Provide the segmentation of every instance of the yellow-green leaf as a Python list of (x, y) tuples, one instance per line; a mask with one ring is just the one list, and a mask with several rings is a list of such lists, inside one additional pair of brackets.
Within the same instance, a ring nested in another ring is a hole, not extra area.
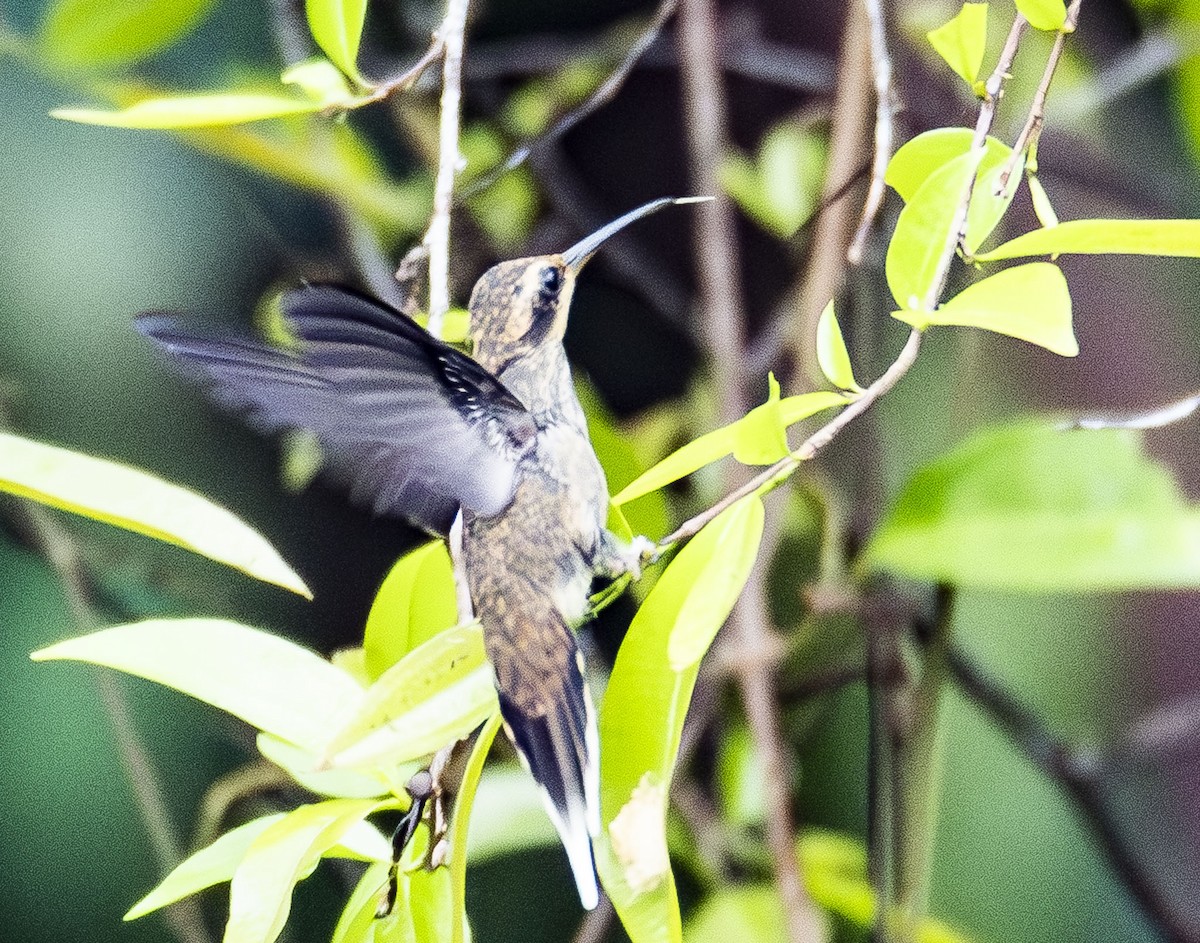
[(738, 462), (750, 465), (771, 465), (789, 452), (779, 395), (780, 391), (779, 384), (772, 373), (768, 378), (769, 390), (767, 402), (753, 409), (732, 426), (734, 430), (733, 455)]
[(338, 842), (349, 829), (379, 807), (379, 803), (371, 800), (336, 799), (299, 807), (272, 824), (253, 840), (233, 875), (230, 888), (230, 912), (224, 935), (224, 943), (273, 943), (284, 926), (290, 908), (293, 886), (311, 871), (322, 855)]
[(383, 763), (395, 764), (427, 755), (469, 734), (497, 709), (492, 671), (484, 650), (480, 625), (476, 622), (444, 631), (405, 655), (370, 687), (359, 709), (326, 745), (325, 756), (332, 767), (358, 767)]
[(270, 734), (258, 733), (256, 742), (259, 752), (267, 759), (283, 769), (299, 784), (316, 795), (332, 798), (377, 798), (390, 793), (401, 794), (405, 784), (418, 767), (413, 763), (385, 768), (374, 767), (361, 770), (321, 769), (319, 753), (298, 747)]
[(131, 467), (0, 432), (0, 490), (175, 544), (250, 575), (311, 598), (308, 588), (264, 538), (225, 509), (191, 491)]
[(927, 33), (928, 40), (936, 51), (946, 62), (972, 88), (978, 77), (984, 55), (986, 42), (988, 3), (964, 3), (957, 15), (942, 26)]
[(1054, 31), (1060, 30), (1064, 25), (1066, 17), (1066, 11), (1064, 0), (1015, 0), (1016, 6), (1034, 28), (1041, 30)]
[(214, 0), (56, 0), (48, 9), (37, 37), (40, 56), (52, 66), (89, 69), (127, 66), (168, 47), (190, 31), (206, 16), (214, 4)]
[(1182, 219), (1148, 220), (1087, 219), (1066, 222), (1032, 231), (1009, 241), (988, 252), (975, 256), (976, 261), (989, 261), (1036, 255), (1083, 254), (1122, 254), (1179, 257), (1200, 257), (1200, 220)]
[(888, 248), (885, 264), (887, 281), (899, 308), (918, 310), (929, 306), (927, 296), (932, 289), (940, 260), (950, 239), (954, 238), (954, 227), (960, 203), (984, 155), (983, 150), (969, 152), (951, 160), (930, 174), (901, 212)]
[(1059, 220), (1050, 200), (1039, 178), (1035, 175), (1030, 175), (1027, 180), (1035, 214), (1043, 227), (1051, 227), (1059, 225)]
[(284, 85), (294, 85), (303, 91), (307, 98), (324, 108), (339, 106), (345, 107), (353, 104), (355, 99), (343, 73), (328, 60), (321, 58), (314, 58), (291, 66), (281, 74), (280, 79)]
[[(756, 495), (749, 495), (730, 507), (704, 528), (683, 548), (667, 569), (676, 571), (671, 580), (678, 580), (684, 596), (676, 611), (668, 642), (668, 660), (673, 671), (680, 672), (697, 664), (708, 650), (717, 633), (728, 617), (748, 578), (756, 560), (764, 526), (764, 511), (761, 499)], [(665, 572), (657, 585), (668, 577)]]
[(348, 76), (361, 82), (356, 63), (366, 11), (366, 0), (306, 0), (307, 17), (313, 37), (332, 62)]
[(323, 107), (320, 103), (296, 97), (263, 93), (219, 93), (147, 99), (116, 111), (66, 108), (52, 110), (51, 117), (87, 124), (136, 129), (179, 130), (233, 125), (274, 118), (317, 112)]
[(440, 540), (425, 545), (405, 555), (391, 569), (377, 593), (368, 616), (364, 636), (365, 665), (370, 677), (374, 680), (411, 650), (457, 622), (457, 607), (453, 568), (446, 545)]
[(163, 619), (121, 625), (57, 643), (32, 654), (33, 661), (76, 660), (106, 666), (174, 688), (243, 719), (255, 727), (309, 750), (319, 750), (361, 705), (365, 694), (350, 676), (312, 652), (278, 636), (221, 619)]
[(955, 325), (981, 328), (1025, 340), (1064, 356), (1077, 356), (1078, 345), (1073, 333), (1071, 301), (1066, 281), (1058, 267), (1050, 263), (1036, 262), (1006, 269), (970, 286), (931, 313), (915, 311), (898, 311), (893, 313), (895, 317), (921, 330), (930, 325)]
[(823, 374), (830, 383), (842, 390), (861, 391), (854, 377), (848, 351), (834, 311), (834, 302), (831, 298), (820, 316), (817, 327), (816, 348), (818, 362)]

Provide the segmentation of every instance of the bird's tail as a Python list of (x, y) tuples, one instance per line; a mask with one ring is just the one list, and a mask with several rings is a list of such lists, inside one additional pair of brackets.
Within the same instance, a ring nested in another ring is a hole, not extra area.
[(589, 910), (597, 906), (599, 894), (591, 838), (599, 834), (598, 767), (598, 740), (595, 714), (583, 673), (583, 660), (570, 631), (564, 624), (565, 641), (571, 648), (559, 665), (563, 670), (521, 677), (531, 666), (526, 664), (515, 669), (516, 678), (498, 678), (500, 710), (511, 740), (543, 792), (546, 807), (564, 845), (583, 906)]

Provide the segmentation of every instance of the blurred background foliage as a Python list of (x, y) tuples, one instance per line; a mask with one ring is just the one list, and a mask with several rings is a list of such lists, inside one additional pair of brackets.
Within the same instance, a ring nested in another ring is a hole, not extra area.
[[(396, 299), (390, 271), (426, 225), (436, 147), (436, 88), (430, 84), (334, 123), (299, 118), (197, 137), (81, 127), (48, 118), (51, 108), (119, 101), (130, 89), (220, 89), (273, 81), (282, 66), (310, 54), (307, 35), (289, 0), (212, 4), (178, 42), (125, 69), (95, 59), (80, 38), (36, 44), (54, 2), (5, 0), (0, 45), (0, 306), (0, 406), (5, 424), (29, 435), (141, 466), (212, 496), (266, 533), (315, 590), (310, 604), (144, 539), (64, 519), (78, 543), (103, 620), (202, 612), (269, 627), (327, 652), (355, 642), (386, 567), (418, 538), (401, 523), (373, 519), (318, 483), (292, 494), (281, 483), (280, 446), (257, 438), (170, 374), (130, 325), (145, 310), (185, 311), (199, 322), (250, 323), (269, 289), (304, 279), (349, 281)], [(2, 733), (0, 863), (6, 939), (152, 941), (170, 932), (158, 917), (123, 925), (119, 916), (162, 875), (161, 853), (139, 813), (131, 775), (92, 671), (31, 665), (26, 654), (77, 630), (61, 587), (15, 505), (6, 499), (0, 537), (0, 708)], [(1028, 411), (1155, 402), (1198, 386), (1200, 267), (1183, 260), (1066, 258), (1082, 355), (1074, 362), (976, 331), (933, 333), (911, 375), (821, 458), (817, 489), (860, 541), (908, 475), (982, 422)], [(1132, 942), (1155, 937), (1072, 805), (965, 697), (950, 697), (931, 910), (977, 940)], [(1052, 95), (1039, 172), (1061, 216), (1200, 216), (1200, 4), (1195, 0), (1088, 0)], [(845, 3), (746, 1), (721, 5), (733, 143), (721, 181), (738, 204), (753, 370), (778, 369), (818, 206)], [(965, 650), (1071, 744), (1108, 743), (1161, 705), (1180, 705), (1195, 730), (1200, 693), (1200, 594), (1065, 598), (968, 591), (958, 597), (954, 629)], [(496, 259), (560, 248), (632, 204), (690, 189), (671, 29), (643, 57), (616, 98), (471, 199), (454, 221), (454, 300), (464, 304), (474, 278)], [(664, 213), (607, 248), (579, 286), (566, 346), (597, 399), (627, 434), (635, 461), (648, 462), (718, 423), (716, 402), (688, 302), (693, 290), (686, 219)], [(474, 4), (465, 62), (464, 188), (587, 96), (620, 59), (653, 8), (633, 0), (480, 2)], [(821, 572), (814, 501), (777, 496), (785, 539), (772, 573), (776, 621), (796, 642), (780, 677), (801, 822), (862, 836), (867, 826), (866, 707), (861, 683), (813, 696), (804, 683), (862, 657), (857, 625), (813, 617), (804, 603)], [(1200, 924), (1200, 754), (1194, 737), (1169, 755), (1115, 769), (1103, 788), (1122, 830), (1176, 907)], [(212, 835), (202, 804), (211, 784), (254, 756), (250, 735), (199, 704), (121, 677), (132, 732), (145, 743), (175, 833), (184, 847)], [(562, 940), (575, 931), (578, 904), (559, 849), (550, 844), (495, 858), (472, 871), (469, 903), (478, 940)], [(762, 876), (761, 817), (745, 730), (719, 676), (710, 679), (718, 708), (691, 765), (739, 841), (729, 879)], [(902, 136), (974, 119), (975, 104), (936, 61), (923, 33), (952, 15), (954, 3), (908, 0), (891, 5)], [(876, 376), (898, 349), (903, 330), (885, 316), (881, 239), (874, 240), (839, 309), (860, 378)], [(370, 76), (394, 74), (422, 53), (442, 11), (436, 3), (371, 3), (360, 67)], [(304, 885), (286, 938), (301, 943), (327, 938), (348, 878), (333, 868)], [(1012, 141), (1046, 55), (1035, 36), (1022, 51), (995, 133)], [(1150, 450), (1172, 467), (1194, 499), (1200, 491), (1194, 422), (1153, 433)], [(724, 901), (694, 915), (695, 940), (735, 939), (762, 901)], [(680, 883), (688, 919), (706, 878), (682, 823)], [(598, 624), (596, 645), (611, 656), (630, 608), (618, 604)], [(675, 495), (682, 508), (713, 499), (720, 482), (703, 476)], [(266, 793), (241, 804), (240, 818), (292, 797)], [(210, 929), (221, 925), (220, 893), (204, 899)], [(648, 528), (666, 529), (662, 507), (642, 510)], [(996, 8), (991, 36), (998, 46), (1008, 14)], [(1033, 225), (1028, 203), (1017, 206), (1015, 225)], [(839, 938), (859, 933), (835, 920)]]

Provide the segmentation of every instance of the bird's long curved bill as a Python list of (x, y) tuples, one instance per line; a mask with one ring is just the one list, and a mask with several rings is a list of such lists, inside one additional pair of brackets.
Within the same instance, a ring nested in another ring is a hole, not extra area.
[(699, 197), (665, 197), (650, 202), (630, 211), (591, 234), (562, 253), (562, 257), (567, 267), (577, 271), (591, 258), (603, 243), (630, 224), (669, 206), (711, 201), (712, 197), (701, 196)]

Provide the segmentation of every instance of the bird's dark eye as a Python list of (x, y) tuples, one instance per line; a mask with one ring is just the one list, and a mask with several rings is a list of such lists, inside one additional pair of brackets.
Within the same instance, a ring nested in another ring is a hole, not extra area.
[(543, 269), (540, 275), (540, 290), (544, 295), (551, 296), (557, 294), (561, 286), (561, 272), (559, 268), (554, 266), (550, 266)]

